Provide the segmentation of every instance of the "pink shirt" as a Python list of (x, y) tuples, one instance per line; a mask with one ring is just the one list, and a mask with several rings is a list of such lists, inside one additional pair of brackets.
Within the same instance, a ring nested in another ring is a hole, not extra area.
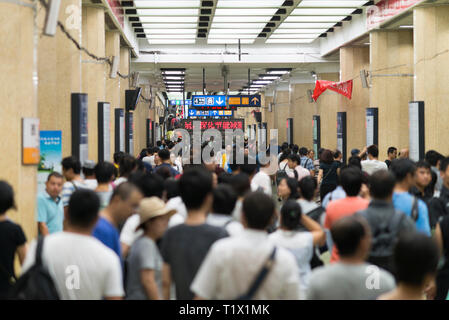
[[(299, 165), (293, 170), (296, 170), (298, 178), (298, 182), (299, 181), (303, 178), (309, 175), (310, 175), (310, 171)], [(289, 177), (294, 178), (295, 178), (295, 175), (293, 171), (287, 173)]]

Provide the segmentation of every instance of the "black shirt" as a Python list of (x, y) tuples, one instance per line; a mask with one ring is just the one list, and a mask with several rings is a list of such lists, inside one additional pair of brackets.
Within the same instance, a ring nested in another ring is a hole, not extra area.
[(9, 279), (14, 276), (15, 278), (14, 267), (14, 258), (17, 248), (22, 245), (26, 242), (26, 238), (22, 229), (20, 226), (8, 220), (0, 222), (0, 291), (0, 298), (5, 297), (7, 293), (11, 286)]
[(337, 185), (338, 176), (337, 171), (338, 168), (340, 168), (341, 164), (340, 162), (334, 161), (333, 160), (332, 164), (323, 163), (323, 162), (320, 163), (320, 167), (323, 171), (323, 173), (322, 184), (326, 184)]

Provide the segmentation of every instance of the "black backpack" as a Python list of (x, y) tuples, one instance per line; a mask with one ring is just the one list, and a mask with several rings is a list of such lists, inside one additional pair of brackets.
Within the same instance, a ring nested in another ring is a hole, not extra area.
[(288, 176), (285, 170), (286, 166), (288, 165), (286, 164), (287, 165), (283, 168), (285, 169), (279, 169), (276, 173), (276, 177), (275, 175), (276, 181), (276, 182), (277, 187), (280, 183), (282, 179), (287, 178), (288, 178)]
[(59, 295), (54, 284), (54, 282), (49, 273), (43, 265), (42, 260), (42, 253), (44, 237), (39, 237), (36, 249), (35, 264), (25, 273), (20, 277), (10, 291), (9, 298), (15, 300), (60, 300)]
[[(371, 249), (368, 260), (369, 262), (394, 274), (393, 256), (393, 252), (399, 233), (401, 223), (406, 216), (406, 215), (399, 211), (396, 211), (390, 218), (385, 220), (374, 228), (371, 223), (372, 240)], [(367, 211), (362, 211), (359, 213), (368, 220)]]

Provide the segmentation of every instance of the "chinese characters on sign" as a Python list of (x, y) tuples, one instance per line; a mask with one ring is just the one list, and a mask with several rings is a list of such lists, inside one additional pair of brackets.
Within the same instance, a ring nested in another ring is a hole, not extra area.
[(183, 120), (180, 127), (191, 132), (194, 128), (194, 123), (196, 122), (200, 123), (201, 130), (213, 129), (222, 130), (230, 129), (233, 130), (239, 129), (243, 130), (244, 126), (244, 119), (222, 120), (218, 120)]

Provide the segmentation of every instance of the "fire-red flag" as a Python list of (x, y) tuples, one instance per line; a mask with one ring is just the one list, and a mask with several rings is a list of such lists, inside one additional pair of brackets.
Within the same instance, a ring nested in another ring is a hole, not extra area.
[(352, 96), (353, 80), (349, 80), (344, 82), (337, 82), (322, 80), (318, 80), (317, 79), (315, 88), (312, 96), (315, 101), (316, 101), (321, 94), (328, 89), (336, 92), (345, 96), (350, 100)]

